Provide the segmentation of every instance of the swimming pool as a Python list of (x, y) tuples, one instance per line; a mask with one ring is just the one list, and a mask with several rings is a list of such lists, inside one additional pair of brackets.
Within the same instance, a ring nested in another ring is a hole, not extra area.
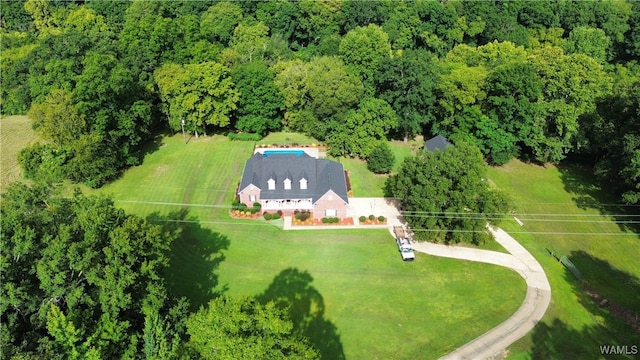
[(264, 156), (267, 157), (270, 155), (275, 154), (293, 154), (297, 156), (298, 157), (302, 156), (305, 152), (304, 150), (265, 150), (263, 153)]

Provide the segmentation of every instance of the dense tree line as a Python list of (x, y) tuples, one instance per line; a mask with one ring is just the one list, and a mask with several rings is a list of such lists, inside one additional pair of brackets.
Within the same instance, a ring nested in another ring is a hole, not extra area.
[(166, 229), (117, 208), (109, 198), (82, 195), (79, 191), (70, 197), (62, 197), (55, 188), (38, 184), (31, 187), (16, 182), (3, 193), (0, 205), (0, 237), (2, 244), (0, 251), (0, 355), (7, 359), (119, 359), (195, 359), (281, 358), (317, 359), (317, 352), (304, 336), (296, 330), (286, 308), (269, 299), (219, 297), (190, 315), (187, 300), (171, 293), (164, 280), (169, 263), (169, 252), (172, 242), (182, 235), (179, 229)]
[(97, 187), (114, 178), (122, 168), (139, 163), (138, 151), (160, 128), (180, 129), (183, 120), (186, 129), (194, 134), (237, 131), (262, 135), (285, 128), (306, 133), (330, 144), (333, 155), (368, 158), (377, 140), (439, 134), (477, 144), (487, 162), (500, 165), (515, 157), (542, 162), (558, 162), (573, 154), (594, 159), (598, 174), (619, 184), (625, 201), (637, 202), (637, 144), (632, 101), (640, 76), (636, 63), (640, 55), (640, 4), (629, 1), (498, 2), (374, 1), (326, 0), (245, 2), (187, 1), (157, 2), (110, 2), (99, 0), (77, 2), (9, 1), (2, 7), (2, 114), (30, 114), (37, 129), (50, 142), (27, 149), (20, 157), (28, 175), (53, 179), (68, 178)]

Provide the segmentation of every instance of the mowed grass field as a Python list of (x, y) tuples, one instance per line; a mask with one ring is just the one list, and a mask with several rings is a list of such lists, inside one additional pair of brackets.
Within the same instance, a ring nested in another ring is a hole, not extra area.
[(586, 295), (577, 279), (549, 254), (548, 249), (553, 250), (557, 256), (567, 256), (583, 274), (583, 281), (604, 297), (632, 311), (640, 312), (640, 238), (630, 227), (637, 225), (629, 222), (640, 220), (632, 207), (615, 206), (617, 199), (595, 182), (588, 172), (575, 168), (557, 167), (550, 165), (544, 167), (513, 161), (504, 166), (492, 168), (488, 177), (499, 187), (509, 193), (515, 204), (517, 215), (525, 224), (522, 228), (513, 221), (507, 221), (501, 226), (529, 250), (544, 267), (552, 288), (552, 302), (542, 322), (529, 334), (511, 347), (512, 357), (525, 359), (600, 358), (599, 345), (640, 345), (640, 334), (634, 332), (618, 318), (611, 315), (608, 309), (601, 308)]
[(21, 179), (21, 169), (17, 161), (17, 154), (23, 148), (35, 142), (39, 139), (37, 135), (32, 129), (30, 119), (26, 116), (8, 116), (0, 118), (0, 152), (1, 158), (0, 169), (0, 193), (4, 190), (9, 183)]
[(95, 192), (112, 195), (118, 205), (183, 234), (172, 250), (170, 271), (167, 275), (169, 286), (177, 293), (188, 297), (196, 308), (218, 294), (261, 295), (265, 298), (294, 298), (294, 311), (297, 321), (304, 324), (305, 332), (327, 359), (371, 359), (437, 358), (480, 335), (509, 317), (520, 305), (525, 293), (525, 283), (517, 274), (509, 270), (489, 265), (419, 255), (414, 263), (402, 263), (388, 230), (334, 230), (286, 232), (275, 225), (260, 221), (232, 220), (227, 213), (246, 159), (251, 155), (253, 144), (249, 142), (232, 142), (221, 136), (193, 139), (185, 146), (180, 135), (164, 138), (158, 150), (147, 155), (142, 165), (127, 170), (120, 179)]
[[(352, 189), (355, 197), (384, 197), (384, 188), (385, 182), (389, 175), (385, 174), (374, 174), (367, 169), (367, 162), (364, 160), (340, 157), (342, 158), (333, 159), (343, 164), (345, 170), (349, 171)], [(407, 143), (400, 141), (392, 141), (388, 143), (395, 158), (394, 166), (392, 173), (398, 171), (405, 157), (412, 156), (414, 152), (422, 145), (419, 141), (411, 141)]]

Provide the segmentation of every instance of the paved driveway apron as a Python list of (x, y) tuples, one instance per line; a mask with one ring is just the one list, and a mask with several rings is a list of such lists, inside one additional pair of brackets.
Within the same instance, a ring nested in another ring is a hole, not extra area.
[(387, 198), (372, 198), (357, 197), (353, 198), (349, 198), (348, 212), (351, 217), (357, 218), (361, 216), (375, 215), (376, 217), (381, 215), (387, 217), (387, 224), (391, 226), (399, 226), (404, 222), (398, 209), (396, 200)]

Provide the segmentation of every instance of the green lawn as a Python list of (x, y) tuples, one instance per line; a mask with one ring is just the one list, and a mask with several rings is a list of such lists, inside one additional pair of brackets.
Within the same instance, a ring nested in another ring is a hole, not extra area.
[[(610, 214), (629, 215), (623, 207), (611, 206), (617, 200), (596, 184), (588, 173), (581, 169), (530, 165), (517, 161), (512, 161), (507, 165), (489, 170), (489, 177), (496, 185), (509, 193), (515, 204), (519, 217), (525, 224), (522, 228), (513, 221), (508, 221), (502, 226), (524, 245), (543, 264), (552, 288), (552, 303), (543, 320), (529, 335), (510, 348), (514, 358), (599, 358), (599, 345), (614, 344), (640, 344), (640, 336), (606, 310), (598, 307), (587, 297), (577, 281), (559, 262), (549, 255), (546, 249), (552, 249), (559, 255), (568, 256), (583, 274), (583, 279), (594, 289), (608, 299), (636, 312), (640, 311), (640, 246), (639, 237), (614, 220), (638, 219), (637, 217), (621, 216), (614, 217)], [(567, 233), (599, 233), (590, 235)], [(557, 234), (535, 234), (541, 232), (549, 232)], [(556, 214), (550, 216), (533, 214)]]
[[(337, 158), (336, 160), (343, 164), (344, 168), (349, 171), (351, 184), (353, 192), (353, 196), (358, 197), (380, 197), (384, 196), (384, 184), (389, 175), (378, 175), (373, 173), (367, 169), (367, 162), (359, 159), (345, 158)], [(405, 157), (413, 155), (413, 151), (417, 151), (418, 146), (422, 146), (416, 141), (412, 141), (405, 143), (398, 141), (390, 141), (389, 145), (395, 157), (395, 161), (393, 171), (398, 171)]]
[(261, 144), (268, 144), (289, 145), (296, 144), (303, 145), (307, 145), (318, 144), (321, 142), (303, 134), (298, 133), (286, 132), (277, 132), (275, 133), (271, 133), (261, 140), (256, 143)]
[(122, 178), (98, 191), (113, 195), (118, 205), (182, 233), (180, 240), (174, 244), (167, 281), (174, 291), (189, 298), (195, 308), (220, 293), (258, 295), (268, 298), (293, 298), (294, 316), (315, 345), (329, 358), (370, 359), (437, 358), (478, 336), (507, 318), (519, 307), (525, 292), (525, 282), (514, 272), (494, 266), (419, 255), (414, 263), (402, 263), (389, 233), (383, 230), (286, 232), (273, 225), (258, 221), (229, 219), (227, 211), (245, 161), (251, 154), (253, 145), (249, 142), (231, 142), (220, 136), (201, 138), (183, 145), (181, 134), (164, 139), (159, 149), (146, 157), (142, 165), (126, 171)]
[(31, 144), (36, 142), (39, 138), (32, 129), (30, 119), (25, 116), (8, 116), (0, 119), (0, 153), (1, 157), (0, 170), (0, 192), (2, 192), (10, 182), (21, 179), (21, 169), (17, 161), (17, 154), (23, 148)]

